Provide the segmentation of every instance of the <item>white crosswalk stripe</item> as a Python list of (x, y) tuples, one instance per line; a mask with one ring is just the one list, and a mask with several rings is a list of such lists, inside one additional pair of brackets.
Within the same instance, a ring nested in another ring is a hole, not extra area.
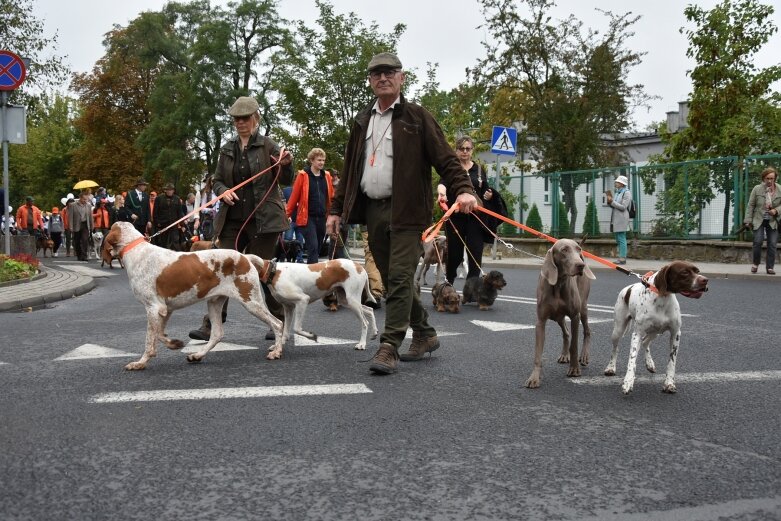
[(162, 401), (240, 398), (283, 397), (300, 396), (363, 394), (373, 393), (365, 384), (327, 384), (321, 385), (251, 387), (197, 389), (159, 390), (103, 393), (92, 396), (87, 401), (91, 403), (116, 403)]
[[(741, 381), (762, 381), (777, 380), (781, 379), (781, 371), (749, 371), (745, 372), (718, 372), (696, 373), (677, 373), (675, 379), (677, 383), (692, 383), (713, 382), (717, 383)], [(589, 385), (606, 386), (613, 385), (620, 386), (624, 377), (614, 377), (600, 376), (598, 377), (591, 377), (571, 378), (567, 380), (578, 385)], [(645, 376), (638, 376), (635, 381), (636, 384), (662, 384), (665, 378), (664, 373)]]

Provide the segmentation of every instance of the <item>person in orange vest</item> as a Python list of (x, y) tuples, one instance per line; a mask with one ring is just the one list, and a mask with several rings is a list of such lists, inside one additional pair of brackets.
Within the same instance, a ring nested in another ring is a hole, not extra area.
[(290, 197), (287, 203), (286, 212), (289, 219), (297, 210), (296, 225), (303, 233), (307, 255), (307, 264), (313, 264), (318, 262), (320, 247), (324, 242), (326, 231), (326, 219), (334, 192), (331, 176), (329, 172), (323, 169), (326, 158), (325, 150), (319, 148), (313, 148), (307, 156), (310, 166), (299, 172), (295, 179)]
[(33, 196), (27, 196), (25, 205), (20, 206), (17, 212), (16, 219), (17, 229), (20, 235), (31, 235), (40, 236), (43, 232), (43, 217), (40, 209), (33, 204), (34, 200)]
[(111, 226), (110, 215), (109, 209), (107, 207), (107, 199), (105, 197), (97, 199), (97, 206), (93, 211), (94, 230), (102, 233), (104, 237), (107, 235)]

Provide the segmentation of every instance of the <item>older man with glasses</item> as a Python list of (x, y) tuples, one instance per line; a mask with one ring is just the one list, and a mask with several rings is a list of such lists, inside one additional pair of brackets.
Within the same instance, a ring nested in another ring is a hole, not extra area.
[(371, 361), (370, 371), (377, 374), (396, 373), (399, 357), (398, 351), (410, 326), (413, 332), (412, 344), (401, 360), (419, 360), (440, 346), (435, 329), (428, 323), (428, 316), (414, 287), (413, 279), (422, 248), (420, 239), (423, 230), (431, 224), (433, 216), (432, 165), (452, 189), (460, 212), (469, 213), (477, 203), (469, 178), (432, 115), (420, 106), (406, 100), (400, 91), (406, 77), (399, 58), (392, 53), (380, 53), (372, 58), (368, 65), (368, 78), (376, 98), (357, 115), (352, 127), (345, 154), (345, 166), (331, 206), (327, 224), (328, 233), (337, 234), (342, 221), (367, 225), (369, 245), (387, 291), (385, 324), (378, 349)]

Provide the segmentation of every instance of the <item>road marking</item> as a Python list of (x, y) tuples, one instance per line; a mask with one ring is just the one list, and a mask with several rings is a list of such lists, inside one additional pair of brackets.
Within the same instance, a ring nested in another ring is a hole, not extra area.
[(85, 344), (55, 359), (56, 360), (76, 360), (102, 358), (125, 357), (134, 357), (139, 355), (93, 344)]
[(506, 331), (513, 330), (534, 329), (536, 325), (528, 325), (520, 324), (489, 321), (472, 320), (471, 323), (478, 326), (488, 329), (492, 331)]
[(358, 394), (373, 393), (365, 384), (330, 384), (323, 385), (280, 386), (198, 389), (163, 390), (152, 391), (118, 392), (97, 394), (88, 399), (88, 403), (114, 403), (159, 401), (246, 398), (277, 397)]
[[(471, 323), (495, 332), (500, 331), (523, 330), (532, 329), (536, 328), (534, 324), (522, 324), (488, 321), (472, 320)], [(607, 322), (613, 322), (613, 319), (589, 319), (589, 325)], [(565, 320), (569, 321), (568, 316)]]
[[(689, 373), (678, 373), (675, 378), (676, 383), (726, 382), (737, 381), (756, 381), (777, 380), (781, 379), (781, 371), (750, 371), (746, 372), (729, 372)], [(623, 377), (612, 377), (601, 376), (597, 377), (592, 377), (572, 378), (568, 379), (571, 383), (582, 385), (621, 385), (623, 381)], [(665, 374), (657, 374), (649, 376), (640, 376), (636, 378), (635, 383), (653, 383), (660, 384), (664, 382), (665, 378)]]
[[(257, 350), (259, 346), (253, 346), (229, 343), (221, 341), (212, 348), (210, 352), (223, 351), (252, 350)], [(191, 340), (182, 350), (183, 353), (195, 353), (200, 351), (201, 349), (207, 342), (198, 340)]]
[(753, 499), (742, 499), (718, 503), (707, 503), (692, 507), (681, 507), (665, 510), (648, 511), (637, 513), (622, 512), (618, 513), (600, 512), (598, 516), (590, 517), (581, 517), (581, 521), (646, 521), (650, 519), (665, 519), (671, 521), (708, 521), (718, 518), (722, 519), (731, 518), (761, 518), (769, 513), (771, 517), (781, 509), (781, 497), (773, 497)]

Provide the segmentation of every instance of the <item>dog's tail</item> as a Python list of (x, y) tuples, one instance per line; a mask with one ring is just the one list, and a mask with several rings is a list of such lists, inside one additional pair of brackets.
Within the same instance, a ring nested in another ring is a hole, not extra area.
[(363, 289), (362, 302), (369, 302), (376, 303), (376, 300), (372, 293), (371, 294), (368, 272), (363, 268), (362, 273), (364, 280), (364, 285)]
[(255, 255), (246, 253), (248, 254), (244, 254), (244, 255), (256, 269), (260, 275), (263, 271), (266, 261), (263, 259)]

